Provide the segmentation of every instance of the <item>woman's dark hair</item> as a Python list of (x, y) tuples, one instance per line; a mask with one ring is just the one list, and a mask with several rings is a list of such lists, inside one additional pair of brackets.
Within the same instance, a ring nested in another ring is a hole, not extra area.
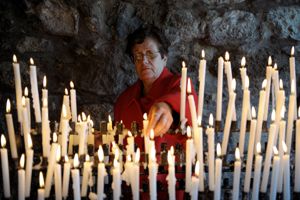
[(126, 53), (133, 59), (132, 48), (133, 50), (134, 45), (143, 43), (146, 38), (150, 38), (156, 41), (158, 46), (158, 49), (162, 57), (165, 55), (167, 55), (168, 51), (169, 42), (168, 41), (162, 32), (156, 27), (151, 25), (152, 26), (148, 25), (146, 26), (142, 26), (129, 35), (127, 39), (128, 43), (127, 41)]

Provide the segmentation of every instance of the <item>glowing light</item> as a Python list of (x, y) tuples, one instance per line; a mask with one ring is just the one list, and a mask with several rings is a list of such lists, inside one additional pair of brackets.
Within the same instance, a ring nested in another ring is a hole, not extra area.
[(292, 46), (291, 51), (291, 56), (293, 57), (294, 56), (294, 52), (295, 50), (294, 46)]
[(28, 92), (29, 94), (28, 90), (27, 86), (26, 88), (25, 86), (24, 93), (25, 97), (28, 97)]
[(278, 150), (276, 146), (273, 146), (273, 150), (274, 156), (277, 156), (278, 154)]
[(199, 176), (200, 164), (198, 159), (195, 166), (195, 174), (197, 178)]
[(235, 156), (236, 160), (240, 160), (240, 152), (238, 146), (235, 151)]
[(187, 89), (187, 93), (189, 93), (190, 94), (192, 90), (191, 89), (191, 81), (189, 77), (188, 80)]
[(4, 148), (5, 148), (6, 144), (6, 139), (4, 135), (2, 133), (1, 135), (1, 147)]
[(103, 150), (102, 145), (99, 145), (98, 153), (98, 157), (100, 162), (103, 162), (104, 158), (104, 154)]
[(191, 130), (190, 126), (187, 126), (187, 134), (188, 138), (191, 138)]
[(15, 54), (13, 56), (13, 62), (16, 63), (17, 63), (17, 58)]
[(128, 131), (128, 137), (132, 137), (132, 135), (131, 131)]
[(183, 60), (182, 62), (182, 68), (185, 68), (186, 66), (185, 62)]
[(57, 141), (57, 133), (55, 131), (53, 134), (53, 142), (56, 143)]
[(228, 51), (226, 51), (225, 54), (225, 61), (229, 61), (229, 57), (230, 59)]
[(23, 168), (24, 168), (25, 161), (25, 157), (24, 152), (21, 156), (20, 161), (20, 167)]
[(256, 146), (256, 153), (259, 154), (261, 153), (261, 143), (259, 141)]
[(137, 150), (135, 154), (135, 163), (138, 163), (140, 159), (140, 150), (138, 147)]
[(268, 66), (271, 66), (272, 64), (272, 59), (270, 55), (268, 58)]
[(46, 88), (47, 84), (47, 79), (45, 75), (43, 78), (43, 87)]
[(76, 153), (74, 157), (73, 164), (74, 168), (78, 168), (79, 164), (79, 162), (78, 153)]
[(64, 90), (66, 97), (68, 94), (68, 90), (69, 89), (65, 88), (65, 92)]
[(221, 147), (220, 143), (217, 143), (217, 156), (220, 157), (221, 155)]
[(30, 58), (30, 64), (33, 65), (34, 65), (34, 61), (33, 58)]
[(68, 156), (66, 154), (64, 157), (64, 161), (67, 163), (69, 160)]
[(143, 115), (143, 119), (146, 120), (147, 120), (147, 113), (144, 113)]
[(253, 105), (251, 109), (252, 118), (256, 118), (256, 111)]
[(213, 115), (214, 114), (210, 113), (209, 120), (209, 126), (211, 126), (212, 128), (214, 119), (213, 116)]
[(11, 109), (11, 104), (9, 99), (7, 99), (6, 106), (6, 112), (9, 113), (10, 113)]
[(32, 148), (33, 144), (32, 139), (30, 134), (28, 134), (28, 147), (31, 148)]
[(74, 88), (74, 84), (73, 81), (70, 81), (70, 86), (72, 90)]
[(56, 161), (59, 162), (61, 157), (61, 150), (60, 145), (59, 145), (56, 152)]
[(287, 149), (288, 151), (286, 143), (283, 141), (282, 140), (282, 145), (284, 153), (287, 153)]
[(265, 89), (267, 84), (267, 80), (265, 78), (262, 83), (262, 89), (264, 90)]
[(205, 51), (203, 49), (201, 52), (201, 58), (204, 59), (205, 57)]
[(245, 67), (246, 63), (246, 60), (244, 56), (243, 55), (241, 62), (241, 66), (244, 67)]
[(155, 136), (154, 131), (152, 128), (150, 131), (150, 139), (153, 140), (154, 138), (154, 134)]
[(280, 90), (284, 89), (283, 88), (283, 82), (281, 78), (280, 80), (280, 84), (279, 84), (280, 86)]
[(39, 174), (39, 184), (40, 188), (43, 188), (44, 186), (44, 179), (43, 174), (41, 171)]
[(82, 113), (82, 121), (86, 121), (87, 120), (86, 115), (83, 111)]
[(272, 111), (271, 118), (271, 119), (274, 123), (275, 119), (276, 113), (274, 108)]

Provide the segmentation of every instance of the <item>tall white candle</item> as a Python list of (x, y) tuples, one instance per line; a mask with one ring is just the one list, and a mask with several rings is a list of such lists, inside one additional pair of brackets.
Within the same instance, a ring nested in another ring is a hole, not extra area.
[(80, 194), (80, 179), (79, 168), (78, 170), (79, 163), (78, 154), (76, 153), (73, 160), (73, 167), (74, 167), (71, 171), (73, 183), (73, 197), (75, 200), (79, 200), (81, 199)]
[(43, 174), (41, 171), (39, 174), (39, 184), (40, 188), (38, 190), (38, 198), (36, 199), (40, 200), (44, 200), (45, 196), (44, 183), (44, 179)]
[(220, 156), (221, 156), (221, 147), (219, 143), (217, 145), (217, 157), (215, 161), (215, 165), (216, 169), (215, 174), (215, 181), (214, 196), (214, 200), (218, 200), (221, 199), (221, 194), (222, 178), (222, 160)]
[[(285, 91), (283, 89), (283, 82), (280, 78), (279, 91), (277, 92), (276, 103), (276, 112), (275, 121), (279, 127), (279, 123), (281, 119), (281, 111), (283, 106), (285, 106)], [(277, 140), (277, 135), (275, 139)]]
[(300, 106), (298, 109), (298, 118), (296, 124), (295, 141), (295, 169), (294, 186), (294, 191), (296, 192), (300, 192), (300, 159)]
[(256, 145), (256, 154), (255, 158), (254, 175), (253, 185), (252, 196), (252, 200), (255, 200), (259, 199), (259, 190), (261, 175), (262, 157), (262, 155), (260, 155), (261, 151), (261, 145), (259, 141)]
[[(167, 155), (168, 163), (168, 174), (166, 178), (166, 179), (168, 182), (168, 187), (169, 199), (176, 199), (176, 184), (175, 167), (175, 158), (173, 153), (174, 153), (173, 151), (169, 150)], [(198, 188), (195, 189), (198, 191)], [(173, 146), (172, 147), (173, 149)]]
[(222, 105), (223, 87), (223, 71), (224, 59), (221, 57), (219, 57), (218, 60), (218, 76), (217, 93), (217, 97), (216, 114), (216, 121), (222, 121)]
[(28, 89), (29, 88), (25, 87), (24, 92), (25, 99), (28, 117), (28, 124), (30, 128), (31, 126), (31, 106), (30, 99), (28, 95)]
[(30, 77), (31, 87), (33, 103), (33, 107), (35, 112), (35, 120), (37, 123), (41, 122), (41, 117), (40, 104), (38, 88), (37, 77), (36, 67), (32, 58), (30, 58)]
[(97, 176), (98, 174), (97, 181), (97, 192), (98, 200), (103, 200), (106, 196), (104, 192), (104, 179), (106, 175), (107, 177), (107, 171), (106, 173), (105, 165), (103, 161), (104, 161), (104, 154), (102, 146), (100, 144), (98, 151), (98, 159), (99, 157), (98, 169), (97, 169), (98, 171)]
[(50, 147), (50, 132), (51, 132), (49, 124), (49, 118), (48, 113), (49, 115), (48, 108), (48, 103), (47, 99), (43, 99), (42, 116), (42, 142), (43, 152), (43, 156), (48, 158), (49, 157)]
[(292, 80), (291, 87), (291, 93), (289, 97), (289, 102), (288, 115), (287, 132), (286, 138), (286, 142), (288, 149), (288, 150), (289, 155), (291, 151), (292, 137), (293, 130), (294, 124), (295, 106), (296, 97), (295, 94), (295, 80)]
[(252, 168), (253, 157), (255, 144), (254, 145), (255, 139), (255, 134), (257, 121), (256, 118), (256, 112), (254, 107), (252, 107), (252, 118), (250, 127), (250, 131), (248, 147), (247, 155), (246, 170), (245, 178), (244, 183), (244, 192), (245, 192), (249, 193), (250, 189), (250, 184)]
[(181, 77), (181, 86), (180, 84), (181, 90), (180, 107), (180, 120), (181, 122), (185, 121), (186, 117), (185, 115), (186, 113), (185, 108), (186, 110), (186, 89), (187, 73), (187, 69), (184, 61), (182, 62)]
[(149, 137), (146, 132), (147, 130), (148, 125), (149, 121), (147, 117), (147, 113), (144, 113), (143, 116), (143, 128), (144, 144), (144, 152), (147, 154), (149, 154), (149, 147), (148, 142), (149, 144)]
[(120, 150), (116, 149), (115, 156), (113, 163), (112, 175), (113, 179), (112, 185), (113, 193), (113, 199), (115, 200), (120, 199), (121, 193), (121, 178), (120, 163), (118, 162), (119, 156), (119, 151)]
[(134, 137), (133, 137), (131, 132), (129, 131), (128, 130), (127, 145), (127, 155), (133, 155), (134, 153)]
[(199, 95), (198, 102), (198, 117), (200, 116), (202, 118), (203, 109), (204, 101), (204, 95), (205, 85), (206, 67), (205, 52), (206, 51), (202, 50), (201, 55), (201, 59), (199, 65), (199, 74), (198, 78), (199, 84), (199, 90), (198, 97)]
[(55, 196), (56, 200), (61, 200), (62, 198), (62, 188), (61, 171), (61, 165), (59, 163), (61, 156), (61, 154), (60, 145), (57, 149), (56, 155), (56, 159), (54, 175), (55, 183)]
[(277, 188), (277, 184), (278, 186), (277, 182), (279, 173), (280, 157), (278, 155), (278, 151), (275, 145), (273, 148), (274, 155), (273, 160), (272, 173), (271, 184), (270, 195), (270, 199), (275, 200), (276, 200)]
[(243, 55), (241, 62), (241, 66), (240, 70), (242, 85), (242, 87), (243, 91), (246, 87), (245, 79), (247, 75), (247, 68), (245, 68), (246, 62), (246, 60), (244, 56)]
[(70, 174), (70, 170), (71, 166), (67, 155), (65, 155), (64, 164), (63, 179), (62, 192), (62, 196), (65, 200), (68, 197), (69, 187)]
[(268, 59), (268, 64), (266, 68), (266, 80), (267, 82), (266, 87), (266, 91), (264, 111), (264, 121), (267, 121), (268, 117), (269, 102), (270, 96), (270, 91), (272, 80), (272, 72), (273, 74), (272, 61), (271, 56), (269, 56)]
[(132, 169), (133, 173), (132, 174), (131, 186), (133, 198), (133, 200), (138, 200), (139, 198), (139, 188), (140, 182), (139, 184), (140, 176), (140, 162), (139, 164), (140, 158), (140, 149), (138, 148), (135, 154), (135, 158)]
[[(198, 177), (199, 173), (198, 175), (199, 169), (199, 161), (197, 161), (195, 167), (195, 176), (192, 177), (191, 188), (190, 194), (191, 196), (191, 200), (198, 200), (198, 187), (199, 181)], [(170, 199), (172, 199), (171, 197)]]
[(90, 159), (90, 158), (88, 154), (86, 154), (85, 160), (83, 168), (83, 173), (81, 189), (81, 197), (85, 197), (87, 196), (88, 182), (89, 175), (91, 171), (92, 162), (91, 164)]
[(279, 91), (279, 76), (278, 72), (277, 63), (274, 63), (273, 71), (272, 76), (272, 82), (274, 83), (274, 87), (273, 87), (275, 95), (275, 100), (277, 96), (277, 92)]
[(26, 104), (24, 95), (22, 98), (22, 107), (23, 105), (22, 113), (23, 117), (22, 122), (23, 133), (25, 146), (25, 152), (28, 148), (28, 136), (30, 133), (30, 128), (28, 122), (28, 117)]
[(185, 182), (185, 190), (186, 192), (190, 192), (191, 188), (191, 177), (192, 173), (191, 172), (192, 164), (192, 160), (194, 156), (195, 152), (194, 147), (193, 140), (191, 136), (191, 130), (189, 126), (187, 128), (187, 135), (188, 139), (186, 141), (186, 165)]
[(152, 200), (156, 200), (157, 198), (157, 183), (156, 185), (157, 179), (157, 175), (158, 165), (156, 161), (156, 152), (155, 147), (152, 147), (150, 150), (150, 160), (148, 165), (149, 175), (149, 181), (150, 195), (150, 199)]
[(82, 114), (82, 122), (80, 116), (78, 121), (80, 121), (76, 124), (77, 126), (77, 130), (79, 138), (79, 155), (81, 156), (85, 154), (86, 145), (87, 137), (87, 127), (86, 116), (83, 112)]
[(285, 200), (289, 200), (290, 198), (290, 192), (291, 194), (290, 185), (290, 157), (287, 151), (287, 147), (284, 141), (282, 141), (283, 148), (284, 152), (283, 160), (284, 166), (283, 177), (284, 175), (284, 198)]
[(12, 158), (17, 159), (18, 157), (18, 155), (16, 143), (15, 132), (13, 123), (12, 114), (10, 113), (11, 107), (10, 101), (8, 98), (6, 105), (6, 115), (5, 113), (7, 127), (9, 139), (10, 145), (11, 154)]
[[(289, 59), (290, 73), (290, 78), (291, 86), (293, 81), (293, 80), (297, 80), (296, 75), (296, 70), (295, 59), (294, 54), (295, 50), (294, 45), (291, 49), (291, 54)], [(297, 101), (295, 101), (294, 104), (294, 117), (295, 121), (297, 117), (296, 111), (297, 113)], [(297, 86), (295, 83), (295, 94), (297, 94)]]
[[(279, 140), (278, 138), (279, 144), (278, 142), (279, 150), (279, 157), (281, 161), (283, 158), (283, 146), (282, 146), (280, 141), (285, 141), (286, 123), (285, 118), (284, 120), (285, 111), (285, 107), (282, 107), (281, 112), (281, 120), (279, 124)], [(283, 177), (283, 162), (280, 162), (279, 167), (278, 178), (277, 183), (277, 191), (278, 193), (282, 193)]]
[(232, 121), (233, 117), (234, 107), (235, 106), (236, 92), (235, 94), (236, 82), (234, 78), (232, 81), (231, 91), (230, 95), (227, 109), (227, 113), (225, 123), (223, 139), (222, 144), (222, 155), (225, 155), (227, 151), (227, 149), (229, 137), (231, 126)]
[(235, 153), (235, 157), (236, 159), (234, 165), (234, 172), (233, 189), (233, 198), (231, 199), (236, 200), (240, 199), (239, 198), (239, 196), (240, 180), (241, 166), (240, 153), (239, 148), (236, 148)]
[(70, 85), (71, 89), (70, 89), (71, 105), (72, 121), (72, 122), (76, 122), (77, 116), (77, 107), (76, 94), (76, 90), (74, 88), (74, 84), (71, 80)]
[(194, 138), (195, 132), (199, 131), (198, 130), (197, 117), (196, 111), (196, 108), (194, 98), (193, 94), (192, 96), (191, 82), (190, 78), (188, 78), (188, 82), (187, 89), (189, 105), (191, 114), (192, 121), (193, 133), (194, 133), (193, 136)]
[(18, 122), (22, 122), (22, 89), (21, 82), (20, 67), (18, 61), (17, 63), (17, 59), (16, 55), (13, 55), (13, 67), (14, 73), (15, 85), (16, 97), (18, 118)]
[(10, 187), (10, 179), (9, 170), (8, 155), (7, 150), (5, 146), (6, 146), (6, 140), (4, 135), (2, 133), (1, 136), (1, 148), (0, 150), (1, 158), (2, 176), (4, 195), (5, 198), (9, 198), (11, 196)]
[(215, 131), (213, 125), (213, 116), (214, 115), (210, 114), (209, 119), (209, 125), (206, 130), (206, 132), (208, 140), (208, 167), (209, 185), (209, 190), (212, 191), (214, 190), (214, 179), (215, 168), (214, 164), (215, 160), (215, 143), (214, 139), (215, 135)]
[(65, 105), (63, 105), (63, 117), (61, 121), (61, 134), (62, 138), (61, 142), (62, 150), (61, 152), (63, 157), (64, 156), (67, 155), (68, 150), (67, 152), (68, 143), (69, 133), (71, 130), (70, 126), (69, 125), (69, 120), (67, 116), (67, 110)]
[(30, 134), (28, 136), (28, 149), (26, 151), (26, 164), (25, 173), (26, 177), (25, 182), (26, 180), (25, 188), (26, 186), (25, 196), (28, 197), (30, 196), (31, 186), (32, 172), (33, 160), (34, 152), (32, 148), (32, 140)]
[[(65, 95), (63, 97), (63, 101), (61, 113), (60, 118), (59, 131), (62, 132), (62, 130), (63, 122), (61, 122), (65, 119), (69, 119), (71, 118), (70, 103), (69, 93), (67, 88), (65, 88)], [(66, 108), (63, 108), (64, 107)]]
[(48, 100), (48, 96), (47, 83), (47, 79), (45, 75), (43, 78), (43, 82), (42, 97), (42, 102), (45, 98), (46, 99)]
[(22, 154), (20, 160), (20, 167), (18, 171), (18, 200), (25, 200), (25, 172), (24, 168), (25, 160), (25, 156), (26, 155)]
[(256, 129), (255, 144), (256, 144), (261, 141), (261, 136), (263, 121), (264, 114), (265, 108), (264, 110), (265, 104), (265, 93), (266, 95), (265, 88), (267, 83), (266, 79), (265, 79), (262, 84), (262, 90), (260, 92), (259, 102), (258, 109), (257, 126)]

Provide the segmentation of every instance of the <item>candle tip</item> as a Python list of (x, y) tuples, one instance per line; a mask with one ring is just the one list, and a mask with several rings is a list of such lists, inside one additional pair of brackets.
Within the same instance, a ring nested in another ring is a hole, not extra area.
[(154, 129), (151, 129), (150, 132), (150, 139), (153, 140), (154, 138), (154, 134), (155, 136), (154, 131)]
[(20, 167), (23, 168), (24, 168), (25, 161), (25, 157), (24, 152), (21, 156), (20, 161)]
[(140, 159), (140, 148), (137, 148), (135, 155), (135, 163), (138, 163)]
[(103, 150), (102, 145), (99, 145), (98, 152), (98, 157), (100, 162), (103, 162), (104, 158), (104, 154)]
[(283, 88), (283, 83), (282, 79), (280, 79), (280, 85), (279, 83), (280, 86), (281, 91)]
[(191, 87), (191, 82), (190, 78), (188, 78), (187, 91), (188, 95), (189, 94), (192, 92)]
[(73, 81), (70, 81), (70, 86), (72, 90), (74, 88), (74, 84)]
[(291, 56), (294, 56), (294, 52), (295, 50), (294, 46), (292, 46), (291, 51)]
[(236, 89), (236, 79), (232, 79), (232, 91), (234, 92)]
[(197, 160), (195, 167), (195, 174), (197, 178), (199, 176), (200, 166), (199, 160)]
[(271, 119), (273, 123), (275, 120), (276, 112), (275, 114), (275, 109), (272, 110)]
[(143, 119), (146, 120), (147, 120), (147, 113), (144, 113), (143, 115)]
[(221, 155), (221, 147), (220, 143), (217, 143), (217, 156), (220, 157)]
[(16, 63), (17, 63), (17, 58), (15, 54), (13, 54), (13, 62)]
[(272, 59), (270, 55), (268, 58), (268, 66), (271, 66), (272, 64)]
[(43, 78), (43, 87), (46, 88), (47, 84), (47, 79), (45, 75)]
[(6, 112), (9, 113), (10, 113), (11, 108), (11, 104), (9, 99), (7, 99), (6, 106)]
[(256, 118), (256, 111), (253, 105), (251, 111), (252, 115), (252, 119)]
[(30, 58), (30, 64), (33, 65), (34, 65), (34, 61), (33, 58)]
[(187, 134), (188, 138), (191, 138), (191, 130), (190, 126), (187, 126)]
[(245, 55), (244, 57), (243, 55), (241, 62), (241, 67), (245, 67), (246, 63)]
[(43, 188), (44, 186), (44, 179), (43, 174), (40, 170), (39, 177), (39, 182), (40, 188)]
[(259, 154), (261, 153), (261, 143), (259, 141), (256, 146), (256, 153)]
[(185, 68), (186, 66), (185, 62), (183, 60), (182, 62), (182, 67)]
[(5, 148), (6, 144), (6, 139), (4, 135), (2, 133), (1, 135), (1, 147), (4, 148)]
[(73, 163), (74, 168), (78, 168), (79, 164), (79, 162), (78, 153), (75, 153)]
[(276, 146), (273, 146), (273, 150), (274, 156), (276, 155), (277, 157), (278, 154), (278, 150)]
[(278, 67), (276, 62), (274, 65), (274, 70), (277, 70)]
[(230, 59), (228, 51), (226, 51), (225, 54), (225, 61), (229, 61), (229, 57)]
[(201, 58), (204, 59), (205, 57), (205, 52), (202, 48), (201, 54)]
[(24, 92), (25, 97), (29, 97), (28, 96), (29, 91), (28, 93), (28, 87), (25, 87)]
[(129, 131), (127, 132), (129, 137), (132, 137), (132, 135), (131, 131), (127, 130)]
[(288, 153), (286, 152), (288, 151), (286, 143), (282, 140), (282, 146), (284, 153)]
[(209, 126), (211, 126), (212, 128), (213, 124), (213, 120), (214, 122), (213, 115), (214, 114), (210, 113), (209, 120)]
[(262, 83), (262, 89), (264, 90), (265, 89), (267, 84), (267, 80), (265, 78)]
[(31, 149), (33, 145), (32, 139), (30, 134), (28, 134), (28, 145), (29, 149)]
[(236, 160), (240, 160), (240, 152), (238, 146), (235, 151), (235, 156)]

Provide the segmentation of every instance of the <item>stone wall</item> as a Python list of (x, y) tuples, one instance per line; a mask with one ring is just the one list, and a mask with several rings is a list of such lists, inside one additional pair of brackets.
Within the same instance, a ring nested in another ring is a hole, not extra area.
[[(77, 92), (79, 111), (84, 111), (91, 115), (95, 122), (106, 119), (107, 115), (113, 111), (113, 104), (119, 94), (136, 80), (134, 67), (127, 55), (124, 54), (127, 36), (142, 24), (154, 24), (163, 30), (170, 41), (168, 66), (174, 73), (180, 73), (182, 59), (186, 61), (188, 68), (188, 73), (192, 78), (196, 87), (199, 59), (202, 48), (206, 51), (207, 67), (204, 112), (204, 121), (207, 121), (210, 112), (215, 113), (217, 73), (217, 57), (224, 56), (225, 50), (230, 52), (233, 70), (233, 77), (237, 79), (238, 85), (237, 109), (241, 111), (241, 82), (239, 70), (241, 57), (245, 55), (247, 62), (247, 70), (250, 80), (251, 99), (253, 105), (257, 106), (258, 93), (265, 75), (265, 68), (269, 54), (278, 65), (280, 76), (283, 80), (286, 94), (289, 94), (289, 69), (288, 60), (291, 46), (295, 45), (297, 68), (297, 85), (300, 86), (300, 6), (298, 1), (230, 0), (193, 0), (189, 1), (167, 0), (163, 1), (155, 0), (128, 0), (124, 1), (116, 0), (47, 0), (43, 1), (31, 0), (12, 0), (0, 2), (0, 133), (5, 132), (4, 117), (6, 99), (11, 98), (15, 107), (14, 77), (11, 63), (13, 54), (16, 54), (21, 64), (22, 82), (22, 87), (30, 86), (28, 61), (31, 56), (37, 65), (39, 87), (42, 88), (42, 79), (45, 74), (48, 80), (50, 120), (58, 119), (65, 87), (69, 88), (69, 82), (73, 79)], [(224, 100), (223, 109), (225, 114), (227, 102), (227, 91), (224, 89)], [(224, 88), (227, 88), (225, 80)]]

